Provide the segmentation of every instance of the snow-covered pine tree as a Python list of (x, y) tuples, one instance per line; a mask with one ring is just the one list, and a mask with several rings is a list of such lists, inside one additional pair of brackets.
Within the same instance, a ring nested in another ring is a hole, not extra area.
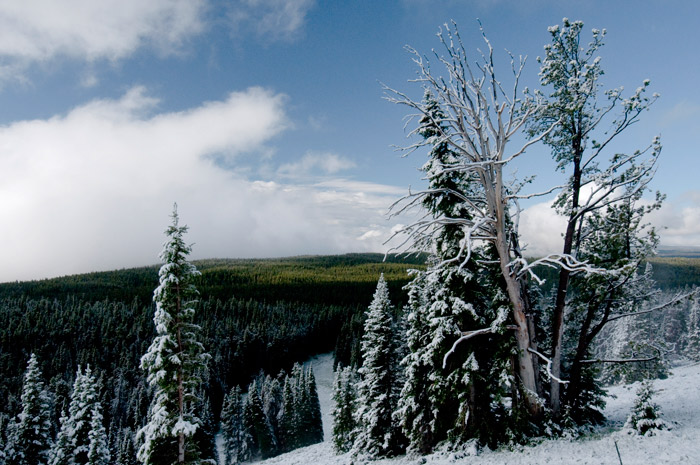
[(198, 388), (206, 374), (209, 357), (200, 341), (200, 327), (193, 323), (198, 292), (193, 281), (200, 274), (193, 265), (186, 260), (192, 249), (182, 240), (188, 226), (180, 226), (176, 204), (172, 214), (172, 224), (166, 231), (167, 238), (160, 256), (163, 264), (159, 272), (160, 285), (155, 289), (153, 299), (156, 305), (154, 322), (157, 334), (146, 354), (141, 358), (141, 368), (147, 372), (147, 379), (155, 392), (149, 411), (147, 424), (137, 432), (142, 444), (138, 452), (138, 460), (147, 465), (202, 463), (193, 436), (202, 421), (196, 416), (196, 404), (202, 401), (197, 396)]
[(196, 410), (196, 414), (200, 421), (200, 425), (194, 435), (193, 439), (197, 445), (201, 457), (213, 460), (217, 457), (215, 438), (218, 429), (215, 423), (213, 414), (211, 410), (211, 404), (208, 396), (202, 386), (198, 391), (198, 397), (203, 401), (198, 403)]
[(361, 377), (358, 387), (358, 407), (356, 412), (357, 430), (352, 450), (354, 455), (376, 458), (388, 456), (397, 452), (396, 426), (392, 415), (396, 407), (395, 390), (395, 371), (398, 364), (396, 359), (391, 306), (387, 284), (382, 274), (379, 279), (373, 299), (368, 309), (364, 335), (361, 342), (363, 365), (358, 371)]
[(90, 430), (88, 434), (89, 441), (88, 450), (88, 465), (110, 465), (110, 453), (107, 442), (107, 435), (103, 423), (103, 417), (101, 411), (101, 406), (99, 402), (93, 403), (90, 422)]
[[(102, 421), (101, 407), (97, 390), (97, 381), (88, 365), (83, 374), (80, 366), (77, 371), (69, 406), (68, 414), (61, 417), (61, 425), (57, 439), (51, 451), (50, 465), (84, 465), (90, 463), (89, 454), (92, 446), (99, 453), (99, 441), (103, 440), (106, 448), (106, 438)], [(98, 429), (93, 432), (93, 427)]]
[(405, 368), (405, 380), (401, 393), (397, 410), (394, 415), (401, 425), (408, 441), (407, 454), (426, 454), (430, 452), (435, 444), (434, 433), (436, 411), (431, 401), (430, 391), (431, 381), (430, 376), (434, 369), (431, 357), (427, 357), (425, 347), (430, 341), (430, 327), (426, 319), (426, 310), (428, 303), (425, 298), (425, 273), (414, 271), (414, 277), (407, 287), (409, 300), (406, 310), (408, 354), (400, 361)]
[[(278, 415), (278, 420), (280, 433), (279, 436), (282, 451), (287, 452), (299, 447), (299, 434), (298, 407), (297, 392), (293, 376), (285, 376), (284, 381), (282, 407)], [(296, 364), (291, 373), (298, 372)]]
[(70, 418), (66, 412), (64, 412), (59, 419), (60, 427), (57, 437), (50, 451), (49, 457), (49, 465), (69, 465), (69, 456), (71, 439), (69, 435), (69, 428), (63, 426), (68, 424)]
[(684, 349), (684, 355), (694, 361), (700, 361), (700, 300), (694, 300), (691, 304), (688, 320), (687, 340)]
[(418, 132), (432, 149), (423, 168), (430, 187), (421, 195), (422, 205), (437, 223), (414, 245), (435, 254), (429, 259), (427, 271), (413, 271), (414, 278), (407, 287), (409, 298), (406, 320), (408, 353), (402, 360), (406, 377), (396, 415), (408, 439), (408, 452), (428, 453), (440, 442), (448, 439), (454, 444), (474, 437), (491, 446), (508, 437), (508, 417), (505, 413), (506, 386), (510, 383), (509, 374), (514, 340), (505, 333), (508, 302), (500, 290), (502, 283), (497, 280), (498, 273), (474, 260), (464, 262), (467, 253), (473, 258), (484, 258), (485, 252), (474, 247), (467, 252), (463, 249), (468, 243), (463, 226), (452, 218), (470, 218), (468, 199), (473, 198), (474, 180), (455, 167), (461, 162), (449, 146), (449, 127), (444, 123), (445, 115), (430, 92), (426, 92), (423, 113)]
[(667, 427), (666, 423), (661, 418), (661, 414), (659, 406), (653, 402), (652, 397), (656, 392), (653, 387), (653, 381), (649, 380), (644, 380), (637, 392), (637, 398), (633, 407), (631, 414), (628, 418), (625, 426), (641, 435), (649, 436), (653, 436), (657, 430), (661, 430)]
[(310, 443), (310, 433), (311, 429), (310, 416), (311, 418), (309, 393), (307, 383), (307, 377), (308, 373), (306, 369), (303, 365), (299, 365), (300, 370), (298, 374), (295, 378), (296, 391), (295, 396), (297, 400), (295, 403), (296, 410), (295, 414), (299, 426), (298, 435), (298, 447), (304, 447)]
[(333, 420), (332, 439), (335, 451), (339, 453), (344, 453), (349, 451), (353, 445), (356, 426), (355, 417), (355, 413), (357, 397), (356, 385), (357, 381), (357, 375), (351, 366), (343, 367), (339, 365), (336, 371), (333, 394), (333, 401), (334, 405), (331, 413)]
[(261, 398), (265, 415), (268, 419), (273, 431), (273, 433), (279, 445), (279, 414), (282, 408), (283, 396), (283, 389), (279, 379), (283, 379), (283, 375), (282, 373), (276, 378), (274, 378), (269, 375), (265, 376), (261, 392)]
[(137, 465), (138, 462), (136, 458), (137, 453), (137, 449), (134, 442), (135, 436), (134, 432), (129, 427), (121, 429), (119, 436), (119, 440), (117, 446), (116, 461), (115, 465)]
[(265, 415), (259, 390), (257, 386), (257, 382), (254, 380), (249, 387), (248, 392), (244, 406), (243, 419), (244, 417), (244, 425), (249, 434), (249, 442), (248, 447), (252, 459), (260, 458), (265, 459), (274, 456), (277, 451), (277, 444), (270, 423)]
[(221, 429), (223, 440), (224, 465), (237, 465), (249, 459), (248, 442), (249, 444), (249, 434), (244, 425), (243, 405), (243, 401), (240, 387), (234, 386), (225, 398), (221, 414)]
[(1, 448), (12, 452), (6, 459), (8, 465), (44, 465), (48, 462), (50, 449), (52, 441), (51, 434), (51, 408), (49, 396), (42, 379), (42, 375), (36, 355), (31, 354), (25, 373), (21, 397), (22, 409), (18, 416), (16, 424), (12, 429), (12, 435), (7, 448)]
[(307, 423), (307, 429), (308, 441), (307, 445), (319, 443), (323, 441), (323, 431), (322, 418), (320, 404), (315, 377), (312, 366), (310, 365), (306, 369), (305, 384), (305, 389), (306, 393), (308, 418)]

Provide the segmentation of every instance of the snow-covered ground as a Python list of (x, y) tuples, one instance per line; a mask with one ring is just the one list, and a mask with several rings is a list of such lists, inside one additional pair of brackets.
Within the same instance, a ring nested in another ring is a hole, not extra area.
[[(416, 465), (421, 464), (436, 465), (453, 464), (490, 465), (588, 464), (593, 465), (620, 465), (615, 446), (617, 441), (623, 465), (672, 464), (700, 464), (700, 363), (676, 368), (668, 379), (655, 381), (655, 387), (658, 391), (654, 399), (661, 407), (663, 418), (671, 427), (671, 431), (662, 431), (651, 437), (642, 437), (628, 434), (622, 427), (632, 407), (639, 384), (610, 387), (606, 413), (610, 423), (585, 439), (573, 439), (545, 440), (536, 446), (520, 447), (515, 450), (482, 451), (475, 457), (472, 450), (461, 453), (438, 453), (423, 457), (401, 457), (373, 462), (377, 465)], [(329, 416), (333, 378), (331, 355), (322, 355), (311, 360), (314, 367), (323, 414), (325, 442), (297, 450), (260, 463), (264, 465), (346, 465), (357, 462), (349, 455), (334, 455), (330, 441), (331, 420)]]
[(334, 382), (333, 361), (333, 354), (329, 353), (316, 356), (307, 361), (304, 365), (311, 364), (317, 384), (317, 389), (322, 415), (324, 438), (326, 442), (331, 441), (332, 427), (332, 419), (331, 415), (333, 386)]

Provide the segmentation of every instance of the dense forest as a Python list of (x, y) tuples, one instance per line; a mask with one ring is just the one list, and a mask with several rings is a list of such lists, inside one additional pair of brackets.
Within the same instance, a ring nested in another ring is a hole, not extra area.
[[(347, 365), (357, 357), (364, 315), (379, 274), (384, 274), (395, 296), (400, 299), (401, 289), (408, 281), (407, 269), (423, 266), (424, 257), (388, 257), (378, 254), (351, 254), (340, 256), (316, 256), (263, 260), (209, 260), (194, 262), (201, 271), (196, 283), (201, 295), (196, 307), (196, 321), (202, 328), (203, 343), (212, 357), (205, 387), (210, 428), (215, 428), (226, 393), (236, 386), (245, 389), (259, 373), (276, 374), (282, 371), (289, 372), (294, 364), (316, 354), (335, 350), (337, 359)], [(36, 354), (41, 371), (55, 397), (52, 425), (58, 425), (61, 414), (68, 407), (70, 392), (78, 367), (90, 367), (99, 379), (99, 396), (105, 408), (104, 419), (114, 457), (123, 441), (123, 430), (133, 434), (147, 413), (151, 394), (138, 363), (154, 336), (152, 294), (158, 282), (157, 266), (87, 274), (37, 281), (0, 284), (0, 397), (6, 400), (0, 407), (0, 416), (5, 419), (15, 417), (21, 408), (20, 396), (23, 376), (30, 354)]]
[[(351, 254), (339, 256), (322, 256), (259, 260), (207, 260), (194, 262), (202, 273), (196, 281), (201, 294), (195, 317), (202, 328), (203, 341), (212, 357), (205, 388), (207, 400), (209, 435), (216, 429), (226, 393), (236, 386), (246, 391), (250, 382), (262, 372), (275, 375), (281, 371), (291, 373), (292, 366), (314, 354), (335, 351), (336, 361), (344, 366), (358, 366), (365, 314), (380, 274), (384, 274), (395, 313), (401, 311), (406, 295), (402, 289), (409, 281), (407, 270), (413, 268), (423, 269), (425, 257), (383, 256), (379, 254)], [(71, 387), (78, 367), (90, 367), (98, 378), (98, 393), (104, 409), (104, 420), (114, 458), (124, 446), (124, 431), (132, 435), (146, 416), (151, 395), (138, 364), (154, 335), (152, 292), (157, 284), (157, 266), (86, 274), (37, 281), (0, 284), (0, 398), (6, 399), (0, 414), (4, 423), (19, 413), (22, 381), (29, 355), (35, 353), (48, 386), (53, 394), (53, 425), (59, 425), (58, 419), (68, 406)], [(664, 289), (677, 289), (700, 280), (700, 259), (663, 257), (651, 259), (657, 284)]]

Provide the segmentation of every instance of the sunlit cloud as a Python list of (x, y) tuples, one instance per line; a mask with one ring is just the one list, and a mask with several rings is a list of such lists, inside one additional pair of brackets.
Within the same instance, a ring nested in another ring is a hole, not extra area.
[(45, 62), (60, 57), (89, 62), (100, 60), (116, 61), (129, 56), (142, 47), (149, 47), (166, 54), (178, 51), (189, 38), (201, 32), (204, 28), (203, 15), (206, 0), (66, 0), (58, 2), (49, 0), (0, 1), (0, 70), (4, 70), (4, 74), (19, 72), (31, 64)]
[[(194, 243), (194, 257), (264, 257), (310, 253), (338, 253), (356, 251), (382, 251), (393, 224), (386, 217), (387, 206), (404, 190), (391, 186), (327, 177), (352, 164), (341, 157), (301, 158), (298, 163), (320, 168), (323, 180), (292, 184), (250, 177), (235, 170), (289, 128), (284, 96), (258, 87), (232, 93), (225, 99), (178, 112), (158, 113), (159, 101), (144, 88), (134, 87), (117, 100), (96, 100), (49, 119), (16, 122), (0, 129), (0, 216), (3, 221), (0, 237), (3, 247), (0, 281), (35, 278), (155, 263), (173, 202), (178, 203), (182, 221), (190, 226), (189, 240)], [(227, 157), (228, 165), (225, 169), (215, 162), (211, 154)]]
[[(663, 203), (661, 209), (650, 213), (646, 218), (646, 222), (656, 229), (660, 236), (660, 245), (665, 246), (683, 246), (700, 247), (700, 191), (688, 191), (677, 198), (671, 199)], [(525, 254), (529, 256), (540, 256), (552, 253), (560, 253), (563, 247), (562, 235), (566, 226), (566, 220), (552, 208), (552, 200), (532, 205), (522, 212), (520, 222), (520, 230), (523, 242), (527, 245)], [(643, 203), (650, 204), (650, 200)]]
[(356, 166), (352, 160), (334, 153), (317, 153), (311, 152), (304, 155), (300, 160), (290, 163), (282, 164), (277, 171), (277, 175), (284, 178), (296, 178), (305, 177), (316, 174), (332, 175), (347, 170)]

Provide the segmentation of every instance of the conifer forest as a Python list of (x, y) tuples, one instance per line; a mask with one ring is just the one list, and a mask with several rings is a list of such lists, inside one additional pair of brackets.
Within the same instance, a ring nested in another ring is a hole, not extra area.
[[(669, 427), (661, 420), (650, 380), (667, 377), (672, 363), (700, 360), (700, 258), (657, 255), (661, 234), (647, 220), (664, 203), (664, 194), (649, 190), (658, 164), (664, 162), (658, 137), (619, 149), (627, 129), (653, 110), (657, 96), (650, 81), (641, 79), (636, 89), (602, 88), (600, 52), (607, 34), (604, 29), (586, 30), (582, 22), (565, 20), (549, 29), (549, 40), (535, 66), (497, 50), (485, 33), (478, 49), (462, 42), (456, 23), (441, 28), (433, 54), (408, 48), (418, 72), (406, 88), (384, 87), (386, 99), (407, 111), (408, 144), (400, 149), (411, 160), (419, 159), (423, 186), (409, 190), (390, 207), (389, 215), (415, 218), (395, 230), (390, 253), (279, 258), (191, 260), (192, 248), (175, 204), (167, 226), (159, 265), (33, 281), (0, 283), (0, 465), (109, 465), (236, 464), (260, 461), (326, 440), (336, 452), (363, 461), (471, 447), (492, 449), (527, 444), (539, 438), (578, 437), (604, 422), (605, 387), (613, 383), (644, 381), (627, 427), (643, 435)], [(523, 204), (544, 195), (556, 195), (552, 207), (563, 220), (558, 252), (545, 256), (529, 256), (518, 227)], [(528, 178), (510, 178), (512, 168), (528, 157), (532, 146), (545, 147), (565, 183), (532, 192)], [(324, 437), (316, 375), (308, 361), (312, 356), (333, 352), (332, 437)], [(525, 80), (539, 82), (538, 88), (524, 88)]]

